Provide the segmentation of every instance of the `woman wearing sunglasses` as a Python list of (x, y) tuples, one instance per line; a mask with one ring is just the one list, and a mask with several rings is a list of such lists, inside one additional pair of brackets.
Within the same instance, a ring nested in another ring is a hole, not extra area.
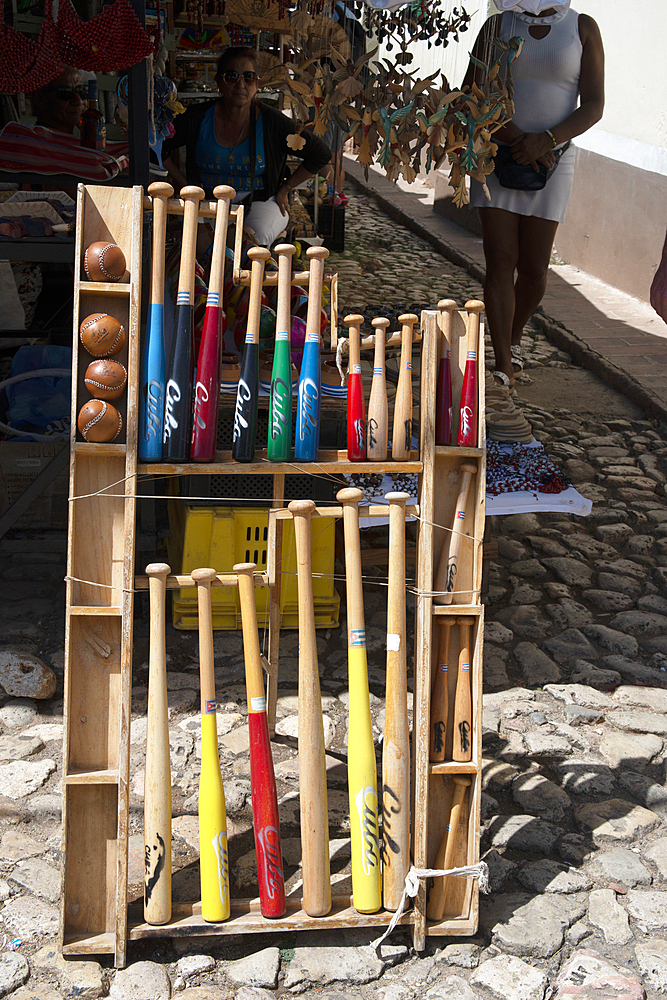
[[(309, 130), (302, 133), (305, 145), (299, 150), (289, 148), (288, 138), (296, 133), (294, 122), (282, 113), (256, 100), (259, 81), (255, 51), (242, 47), (229, 47), (220, 57), (215, 78), (221, 95), (216, 100), (192, 106), (174, 121), (175, 135), (163, 143), (163, 163), (176, 185), (195, 184), (202, 186), (210, 198), (215, 185), (230, 184), (237, 192), (236, 201), (242, 201), (245, 208), (245, 224), (254, 234), (259, 245), (270, 246), (289, 223), (288, 204), (289, 191), (320, 171), (331, 159), (331, 150)], [(172, 151), (185, 146), (185, 175), (171, 158)], [(287, 166), (288, 153), (302, 159), (302, 163), (291, 175)]]
[(60, 75), (46, 86), (33, 93), (32, 98), (33, 109), (36, 116), (36, 125), (45, 127), (70, 134), (74, 134), (86, 105), (87, 90), (84, 86), (79, 71), (70, 67), (64, 67)]

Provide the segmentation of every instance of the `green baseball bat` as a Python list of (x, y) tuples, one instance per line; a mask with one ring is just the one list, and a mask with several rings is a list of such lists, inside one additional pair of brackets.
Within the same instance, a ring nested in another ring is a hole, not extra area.
[(290, 311), (291, 289), (291, 258), (296, 250), (295, 246), (288, 244), (280, 244), (275, 249), (278, 259), (278, 274), (276, 328), (270, 399), (267, 453), (269, 461), (284, 462), (291, 458), (292, 416), (291, 346), (290, 337), (291, 315)]

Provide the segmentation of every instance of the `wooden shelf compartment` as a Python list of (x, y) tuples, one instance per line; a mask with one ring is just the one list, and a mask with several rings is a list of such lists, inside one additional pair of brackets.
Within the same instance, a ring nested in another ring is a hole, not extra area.
[[(259, 898), (231, 900), (231, 915), (229, 920), (219, 923), (209, 923), (202, 919), (200, 902), (174, 903), (172, 907), (172, 918), (167, 924), (160, 926), (146, 924), (143, 920), (143, 907), (141, 903), (134, 903), (129, 906), (128, 921), (130, 941), (154, 937), (177, 937), (226, 935), (244, 933), (278, 933), (290, 931), (318, 930), (351, 927), (374, 927), (381, 928), (389, 924), (394, 914), (384, 910), (374, 914), (362, 914), (355, 910), (351, 902), (351, 896), (332, 896), (332, 907), (330, 913), (322, 917), (310, 917), (302, 910), (302, 899), (287, 899), (287, 913), (283, 918), (269, 919), (262, 917), (259, 908)], [(408, 910), (399, 920), (400, 925), (409, 925), (412, 921), (412, 913)]]
[[(453, 934), (469, 934), (477, 932), (479, 897), (476, 878), (449, 877), (443, 919), (437, 922), (427, 920), (425, 933), (429, 936), (449, 936)], [(456, 834), (456, 846), (452, 866), (461, 867), (477, 863), (479, 859), (480, 792), (481, 778), (479, 773), (469, 772), (472, 780), (463, 802)], [(429, 798), (427, 810), (429, 829), (429, 867), (434, 867), (439, 845), (448, 822), (454, 786), (451, 776), (436, 776), (432, 780), (432, 792)]]
[[(436, 455), (434, 476), (437, 485), (433, 500), (434, 543), (433, 560), (433, 591), (437, 590), (437, 578), (438, 568), (443, 552), (448, 553), (452, 537), (452, 526), (459, 525), (463, 533), (451, 605), (439, 604), (438, 599), (433, 597), (433, 609), (480, 605), (485, 511), (485, 465), (484, 456), (472, 460), (448, 455)], [(465, 506), (465, 520), (455, 522), (456, 508), (461, 476), (460, 468), (464, 464), (477, 466), (477, 472), (472, 476)]]
[[(111, 952), (115, 951), (117, 868), (118, 860), (124, 846), (118, 835), (117, 823), (119, 790), (117, 784), (66, 784), (64, 790), (65, 821), (63, 835), (68, 848), (64, 854), (63, 897), (61, 903), (62, 942), (78, 940), (74, 954), (86, 953)], [(87, 947), (84, 941), (91, 939)]]
[(68, 743), (65, 770), (66, 779), (70, 772), (87, 772), (118, 769), (119, 763), (119, 745), (121, 718), (121, 617), (93, 617), (74, 616), (69, 619), (70, 670), (67, 713)]
[(118, 771), (115, 769), (85, 770), (71, 770), (65, 777), (65, 781), (66, 785), (115, 785), (118, 783)]

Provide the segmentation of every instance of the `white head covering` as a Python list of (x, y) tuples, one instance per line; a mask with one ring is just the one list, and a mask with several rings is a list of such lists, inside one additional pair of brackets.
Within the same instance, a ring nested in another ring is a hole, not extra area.
[(570, 5), (571, 0), (494, 0), (496, 7), (501, 11), (512, 11), (519, 14), (524, 13), (540, 16), (542, 11), (552, 8), (556, 8), (556, 15), (551, 15), (543, 20), (546, 22), (550, 21), (552, 17), (559, 19), (565, 14)]

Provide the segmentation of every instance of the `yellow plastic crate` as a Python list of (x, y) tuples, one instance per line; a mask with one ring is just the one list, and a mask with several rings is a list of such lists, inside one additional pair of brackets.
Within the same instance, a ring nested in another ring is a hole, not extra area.
[[(268, 510), (263, 508), (207, 507), (187, 505), (177, 500), (169, 500), (170, 539), (168, 553), (172, 572), (187, 573), (198, 567), (211, 566), (221, 573), (231, 571), (234, 564), (242, 562), (255, 562), (259, 570), (267, 569)], [(313, 582), (316, 627), (331, 627), (338, 624), (340, 598), (334, 587), (334, 552), (335, 518), (317, 518), (311, 525)], [(284, 520), (283, 525), (281, 588), (281, 627), (294, 628), (298, 626), (298, 601), (294, 528), (291, 520)], [(213, 588), (212, 593), (213, 629), (235, 629), (241, 626), (238, 590), (234, 588)], [(173, 592), (173, 623), (175, 628), (190, 630), (197, 628), (197, 588), (183, 588)], [(268, 588), (255, 588), (258, 622), (262, 627), (268, 623), (270, 597)]]

